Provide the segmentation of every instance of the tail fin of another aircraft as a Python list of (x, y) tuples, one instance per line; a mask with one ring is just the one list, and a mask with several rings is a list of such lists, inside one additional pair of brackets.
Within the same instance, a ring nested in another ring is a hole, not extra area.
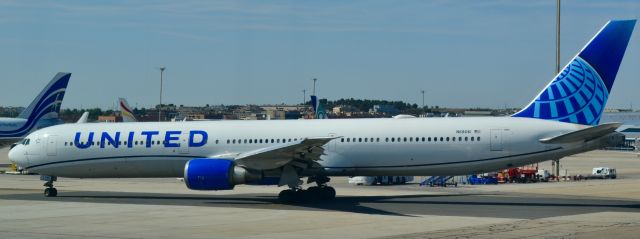
[(597, 125), (600, 120), (632, 32), (637, 20), (612, 20), (607, 23), (595, 36), (564, 68), (539, 94), (536, 98), (520, 111), (511, 116), (552, 120), (587, 125)]
[(28, 122), (34, 122), (41, 119), (53, 118), (57, 118), (60, 110), (60, 106), (64, 97), (65, 93), (71, 74), (72, 73), (66, 73), (60, 72), (55, 75), (49, 83), (32, 102), (28, 107), (19, 114), (18, 118), (28, 119)]
[(322, 105), (319, 101), (319, 100), (315, 95), (311, 95), (311, 102), (314, 112), (315, 116), (313, 117), (316, 119), (328, 119), (328, 116), (325, 111), (323, 106)]
[(125, 99), (123, 98), (119, 98), (119, 105), (123, 122), (137, 122), (137, 120), (134, 115), (129, 105)]

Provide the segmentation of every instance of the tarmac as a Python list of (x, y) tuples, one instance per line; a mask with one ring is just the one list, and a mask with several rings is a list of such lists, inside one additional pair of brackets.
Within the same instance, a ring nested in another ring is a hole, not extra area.
[[(640, 158), (635, 152), (595, 151), (562, 159), (561, 166), (570, 174), (588, 175), (593, 167), (607, 166), (617, 168), (619, 179), (525, 184), (482, 185), (461, 185), (456, 188), (421, 187), (417, 184), (389, 186), (359, 186), (349, 185), (346, 178), (333, 178), (330, 184), (335, 187), (338, 194), (336, 200), (329, 202), (312, 202), (294, 205), (285, 205), (277, 203), (277, 193), (283, 189), (273, 186), (238, 186), (232, 191), (190, 191), (180, 180), (172, 178), (154, 179), (82, 179), (60, 178), (56, 184), (59, 194), (56, 198), (44, 198), (42, 183), (36, 175), (0, 175), (0, 238), (524, 238), (636, 238), (640, 231)], [(0, 150), (0, 164), (6, 161), (6, 151)], [(550, 163), (542, 163), (540, 168), (550, 168)]]

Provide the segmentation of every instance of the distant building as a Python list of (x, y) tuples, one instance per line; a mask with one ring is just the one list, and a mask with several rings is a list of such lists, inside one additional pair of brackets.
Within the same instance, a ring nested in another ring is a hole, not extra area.
[(493, 111), (489, 110), (467, 110), (463, 113), (465, 117), (474, 117), (487, 116), (491, 116), (493, 115)]
[(339, 115), (343, 114), (343, 115), (359, 112), (360, 110), (352, 106), (344, 105), (340, 106), (333, 107), (332, 112), (337, 115)]
[(372, 109), (371, 108), (370, 113), (379, 114), (393, 115), (397, 115), (399, 112), (399, 110), (397, 108), (392, 105), (374, 105)]
[(275, 110), (271, 109), (266, 111), (267, 119), (276, 120), (282, 120), (286, 119), (286, 114), (284, 110)]
[(98, 116), (98, 122), (122, 122), (122, 117), (120, 116), (113, 115), (111, 116)]

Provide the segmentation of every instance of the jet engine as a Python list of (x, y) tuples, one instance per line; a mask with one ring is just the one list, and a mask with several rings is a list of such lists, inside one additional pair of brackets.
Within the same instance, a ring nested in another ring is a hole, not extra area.
[(199, 190), (229, 190), (233, 189), (235, 185), (261, 181), (263, 177), (260, 172), (254, 172), (239, 166), (236, 166), (234, 161), (225, 159), (198, 158), (200, 159), (193, 159), (187, 162), (184, 169), (184, 180), (188, 189)]

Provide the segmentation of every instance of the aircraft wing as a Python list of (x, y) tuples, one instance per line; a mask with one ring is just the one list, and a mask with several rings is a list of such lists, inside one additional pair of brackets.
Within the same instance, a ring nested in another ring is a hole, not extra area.
[(571, 132), (561, 135), (553, 137), (541, 139), (540, 140), (541, 143), (550, 144), (559, 144), (577, 142), (586, 142), (606, 135), (613, 132), (623, 124), (621, 123), (607, 123), (587, 128)]
[(325, 148), (323, 146), (332, 140), (339, 137), (314, 137), (312, 138), (307, 138), (303, 140), (276, 145), (239, 154), (234, 158), (237, 164), (252, 169), (266, 170), (278, 168), (288, 164), (294, 161), (306, 164), (319, 160), (324, 153)]

